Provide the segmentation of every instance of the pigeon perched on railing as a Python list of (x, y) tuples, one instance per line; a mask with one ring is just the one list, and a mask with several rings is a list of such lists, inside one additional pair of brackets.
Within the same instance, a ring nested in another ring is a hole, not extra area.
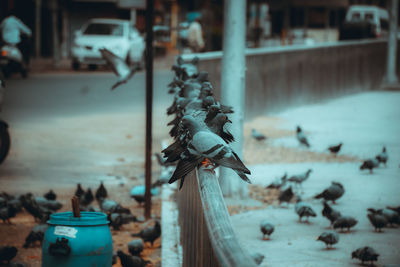
[[(262, 232), (263, 236), (263, 240), (269, 240), (270, 239), (270, 235), (274, 232), (274, 228), (275, 228), (273, 224), (265, 220), (262, 220), (260, 224), (260, 231)], [(265, 239), (265, 235), (267, 235), (267, 238)]]
[(351, 255), (352, 259), (356, 258), (360, 260), (362, 264), (363, 266), (364, 264), (364, 262), (370, 262), (372, 266), (373, 264), (373, 262), (378, 260), (379, 255), (372, 247), (367, 246), (360, 248), (359, 248), (351, 253)]
[(298, 214), (299, 218), (299, 222), (302, 222), (302, 217), (306, 217), (306, 222), (310, 221), (309, 220), (309, 217), (316, 217), (317, 215), (310, 205), (308, 203), (302, 202), (300, 198), (297, 201), (296, 205), (295, 203), (295, 212)]
[(287, 173), (285, 172), (283, 176), (278, 180), (273, 182), (267, 186), (266, 185), (266, 189), (279, 189), (285, 185), (287, 180)]
[[(205, 167), (212, 166), (210, 170), (213, 171), (217, 166), (221, 166), (233, 169), (244, 181), (251, 183), (246, 174), (250, 174), (250, 172), (243, 163), (238, 156), (227, 144), (221, 137), (202, 126), (196, 121), (194, 117), (190, 115), (186, 115), (182, 119), (181, 123), (188, 129), (191, 137), (187, 145), (187, 157), (180, 160), (175, 171), (170, 180), (169, 183), (173, 183), (177, 180), (182, 179), (191, 171), (197, 167), (202, 162)], [(181, 183), (182, 186), (183, 179)]]
[(150, 242), (153, 247), (153, 245), (154, 241), (161, 236), (161, 226), (159, 220), (155, 221), (155, 225), (153, 226), (148, 227), (142, 230), (138, 233), (131, 234), (132, 237), (139, 237), (145, 242)]
[(99, 49), (99, 50), (102, 56), (111, 67), (114, 72), (118, 77), (118, 81), (112, 86), (111, 90), (113, 90), (120, 85), (126, 83), (134, 74), (137, 69), (137, 66), (130, 67), (126, 64), (125, 60), (116, 55), (112, 52), (105, 48), (104, 48)]
[(340, 151), (343, 144), (342, 143), (338, 143), (340, 144), (328, 147), (328, 150), (333, 154), (334, 154), (335, 157), (339, 151)]
[(9, 264), (12, 259), (17, 255), (18, 250), (16, 247), (12, 246), (0, 246), (0, 266), (2, 263), (6, 263)]
[(369, 170), (371, 174), (373, 173), (373, 169), (379, 167), (379, 161), (376, 159), (368, 159), (364, 161), (360, 167), (360, 170), (369, 169)]
[(226, 143), (229, 143), (234, 141), (235, 140), (232, 134), (224, 128), (224, 126), (227, 122), (232, 123), (229, 119), (227, 115), (223, 113), (219, 113), (211, 120), (206, 123), (210, 130), (221, 137)]
[(191, 62), (186, 64), (180, 55), (177, 59), (177, 64), (172, 65), (172, 70), (176, 71), (175, 72), (176, 77), (180, 78), (180, 79), (184, 80), (195, 77), (198, 73), (197, 65), (199, 60), (197, 57), (193, 58)]
[(99, 200), (103, 199), (107, 198), (108, 194), (108, 193), (102, 181), (100, 185), (98, 188), (95, 193), (95, 197), (97, 201), (101, 201)]
[(379, 163), (383, 163), (386, 167), (386, 164), (388, 159), (388, 155), (386, 149), (386, 147), (384, 146), (381, 153), (379, 154), (375, 157), (378, 161)]
[(335, 221), (341, 216), (341, 213), (338, 211), (334, 209), (330, 206), (328, 204), (325, 200), (323, 203), (324, 207), (322, 211), (322, 215), (328, 219), (331, 223), (331, 227)]
[(117, 254), (120, 259), (120, 260), (122, 267), (144, 267), (148, 264), (152, 262), (148, 261), (147, 261), (138, 256), (132, 256), (124, 253), (123, 251), (119, 250), (118, 249)]
[(325, 243), (326, 247), (326, 249), (332, 248), (332, 245), (338, 243), (339, 239), (339, 234), (338, 234), (335, 232), (323, 232), (317, 239), (317, 241), (321, 241)]
[(381, 214), (376, 211), (375, 209), (370, 208), (369, 207), (367, 216), (369, 220), (374, 227), (374, 230), (378, 232), (382, 232), (382, 228), (386, 227), (388, 223), (387, 219)]
[(33, 227), (31, 231), (26, 238), (23, 247), (26, 248), (30, 247), (30, 246), (36, 244), (34, 243), (39, 242), (41, 247), (44, 237), (45, 233), (48, 227), (48, 225), (46, 224), (38, 224)]
[(332, 184), (322, 192), (313, 197), (316, 199), (318, 199), (322, 198), (326, 201), (332, 201), (332, 203), (336, 203), (334, 202), (343, 195), (345, 191), (343, 185), (340, 183), (336, 182), (332, 182)]
[(253, 129), (255, 128), (251, 129), (251, 137), (258, 141), (261, 141), (267, 139), (267, 137), (266, 136), (255, 129)]
[(130, 254), (135, 256), (140, 255), (140, 254), (143, 250), (144, 246), (142, 239), (134, 239), (128, 243), (128, 250)]
[(50, 189), (51, 190), (43, 195), (47, 200), (56, 200), (57, 196), (54, 192), (54, 191)]
[(301, 145), (305, 145), (308, 149), (310, 146), (310, 145), (305, 134), (300, 127), (301, 126), (297, 126), (296, 131), (296, 136), (298, 141), (299, 141)]
[(333, 228), (335, 229), (340, 228), (342, 232), (344, 228), (347, 228), (348, 233), (350, 230), (350, 228), (354, 227), (358, 222), (355, 218), (348, 216), (341, 216), (335, 220), (333, 224)]

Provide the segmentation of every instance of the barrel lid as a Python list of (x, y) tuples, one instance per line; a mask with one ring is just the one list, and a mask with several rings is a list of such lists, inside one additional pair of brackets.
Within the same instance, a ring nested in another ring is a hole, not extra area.
[(47, 222), (48, 224), (53, 225), (57, 225), (80, 226), (90, 226), (103, 225), (107, 225), (109, 222), (105, 213), (99, 212), (82, 212), (80, 213), (81, 217), (74, 217), (72, 212), (62, 212), (58, 213), (54, 213), (50, 215), (50, 219)]

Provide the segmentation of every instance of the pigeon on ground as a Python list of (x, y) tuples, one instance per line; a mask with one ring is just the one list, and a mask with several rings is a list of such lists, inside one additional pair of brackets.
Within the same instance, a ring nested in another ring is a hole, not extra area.
[(371, 247), (366, 246), (364, 247), (356, 249), (358, 250), (353, 251), (351, 255), (352, 259), (355, 258), (359, 259), (364, 266), (364, 262), (370, 262), (372, 266), (373, 265), (373, 261), (377, 261), (379, 256), (379, 254)]
[(328, 147), (328, 150), (333, 154), (334, 154), (335, 157), (340, 150), (342, 145), (343, 145), (341, 142), (340, 144)]
[(328, 219), (331, 223), (331, 226), (341, 215), (342, 214), (338, 211), (329, 206), (327, 202), (325, 200), (323, 204), (324, 206), (324, 207), (322, 211), (322, 215)]
[(131, 222), (136, 222), (137, 220), (136, 216), (126, 213), (110, 213), (109, 212), (108, 219), (110, 222), (110, 226), (113, 227), (114, 230), (119, 230), (121, 226), (125, 224), (129, 224)]
[(85, 192), (82, 188), (81, 184), (79, 183), (78, 182), (76, 190), (74, 194), (74, 195), (78, 197), (79, 200), (81, 196), (84, 195)]
[(293, 194), (292, 187), (290, 186), (284, 190), (280, 192), (278, 199), (280, 204), (283, 202), (289, 203), (292, 199), (294, 196), (294, 192)]
[(350, 228), (354, 227), (358, 222), (355, 218), (348, 216), (342, 216), (340, 217), (334, 221), (333, 226), (334, 229), (340, 228), (343, 233), (343, 228), (347, 228), (347, 231), (350, 232)]
[(11, 223), (10, 219), (16, 216), (17, 212), (17, 209), (12, 205), (8, 205), (8, 204), (4, 207), (0, 208), (0, 219), (5, 223), (11, 224)]
[(260, 265), (264, 259), (264, 255), (261, 254), (257, 252), (251, 252), (250, 255), (253, 260), (254, 260), (257, 265)]
[(85, 206), (87, 206), (91, 204), (94, 200), (94, 198), (91, 188), (87, 188), (89, 189), (81, 196), (79, 200), (80, 204), (80, 205)]
[(308, 169), (305, 173), (300, 174), (291, 176), (288, 180), (290, 182), (295, 183), (296, 186), (300, 186), (301, 187), (303, 182), (309, 178), (310, 174), (312, 171), (312, 169)]
[(335, 232), (323, 232), (317, 239), (317, 241), (321, 241), (325, 243), (326, 245), (326, 249), (332, 248), (332, 245), (338, 243), (339, 239), (339, 234), (338, 234)]
[(382, 232), (382, 228), (386, 227), (386, 226), (388, 223), (387, 219), (381, 214), (380, 214), (375, 210), (369, 207), (367, 216), (369, 220), (374, 227), (374, 230), (378, 232)]
[(28, 194), (22, 195), (20, 196), (20, 200), (25, 210), (34, 217), (35, 221), (39, 221), (44, 223), (48, 220), (50, 215), (53, 211), (43, 206), (38, 204), (35, 199), (31, 193), (26, 193)]
[(258, 141), (261, 141), (266, 139), (267, 138), (266, 136), (255, 129), (253, 129), (255, 128), (251, 129), (251, 134), (252, 138), (253, 138)]
[(388, 159), (388, 155), (386, 149), (386, 147), (384, 146), (381, 153), (379, 154), (375, 157), (378, 161), (379, 163), (383, 163), (386, 167), (386, 164)]
[(31, 231), (26, 238), (24, 243), (23, 248), (27, 248), (34, 244), (38, 241), (40, 244), (41, 247), (44, 237), (45, 233), (48, 227), (48, 225), (46, 224), (38, 224), (33, 227)]
[[(180, 160), (175, 171), (170, 180), (169, 183), (171, 183), (184, 178), (187, 174), (198, 166), (202, 162), (204, 167), (212, 166), (210, 171), (214, 171), (217, 165), (233, 169), (240, 177), (243, 180), (248, 183), (251, 183), (246, 174), (250, 174), (250, 172), (243, 163), (238, 156), (227, 144), (221, 137), (202, 126), (196, 121), (194, 117), (190, 115), (187, 115), (182, 118), (181, 124), (188, 129), (191, 137), (192, 137), (187, 146), (188, 157)], [(181, 189), (184, 180), (181, 180)]]
[(300, 127), (301, 126), (297, 126), (296, 133), (297, 140), (299, 141), (301, 145), (305, 145), (308, 149), (310, 146), (310, 145), (308, 141), (306, 136)]
[(103, 199), (107, 198), (108, 194), (108, 193), (102, 181), (98, 189), (96, 190), (95, 195), (96, 200), (99, 201), (102, 199)]
[(47, 200), (46, 198), (38, 196), (39, 197), (34, 197), (35, 202), (41, 207), (53, 211), (53, 212), (58, 210), (62, 208), (62, 204), (59, 202), (55, 200)]
[(124, 60), (107, 49), (105, 48), (104, 48), (99, 49), (99, 50), (102, 56), (106, 61), (106, 62), (110, 64), (112, 69), (114, 72), (118, 77), (118, 81), (112, 86), (111, 90), (113, 90), (120, 85), (126, 83), (134, 74), (137, 69), (137, 66), (129, 67)]
[(373, 169), (379, 167), (379, 163), (377, 159), (367, 159), (369, 160), (365, 160), (360, 167), (360, 170), (369, 169), (369, 170), (371, 174), (373, 173)]
[(148, 264), (152, 262), (144, 260), (143, 259), (137, 256), (133, 256), (123, 253), (120, 249), (119, 251), (118, 249), (117, 254), (120, 259), (120, 260), (122, 267), (144, 267)]
[(317, 214), (315, 212), (309, 204), (301, 201), (301, 199), (298, 199), (297, 203), (295, 205), (295, 212), (298, 214), (300, 223), (302, 221), (302, 217), (306, 217), (306, 222), (308, 222), (310, 216), (312, 217), (316, 217)]
[(340, 183), (336, 182), (332, 182), (332, 184), (322, 192), (313, 197), (316, 199), (324, 198), (324, 201), (332, 201), (332, 203), (336, 203), (334, 202), (343, 195), (345, 191), (343, 185)]
[(128, 249), (130, 254), (134, 256), (138, 256), (142, 252), (144, 247), (144, 243), (143, 243), (142, 239), (134, 239), (128, 243)]
[[(130, 192), (130, 196), (136, 200), (139, 204), (142, 204), (145, 200), (145, 186), (143, 185), (139, 185), (133, 187)], [(154, 187), (149, 191), (151, 191), (151, 195), (154, 196), (158, 195), (160, 191), (159, 190), (158, 188)]]
[(279, 189), (285, 185), (287, 180), (287, 173), (285, 172), (283, 176), (277, 181), (272, 182), (272, 183), (267, 186), (266, 185), (266, 189)]
[[(270, 235), (274, 232), (274, 225), (265, 220), (262, 220), (260, 224), (260, 230), (263, 234), (263, 240), (268, 240), (270, 239)], [(265, 238), (265, 235), (267, 235), (267, 238)]]
[(5, 262), (5, 263), (9, 264), (12, 259), (16, 256), (18, 251), (16, 247), (12, 246), (0, 246), (0, 265)]
[(153, 245), (154, 241), (161, 236), (161, 226), (159, 221), (156, 221), (154, 226), (151, 226), (146, 228), (142, 230), (138, 233), (131, 234), (132, 237), (139, 237), (145, 242), (150, 242), (153, 247)]
[(385, 208), (392, 210), (396, 212), (400, 215), (400, 206), (395, 206), (397, 207), (392, 206), (388, 206)]
[(54, 192), (54, 191), (50, 189), (50, 191), (44, 194), (44, 197), (48, 200), (56, 200), (57, 196)]
[(124, 207), (119, 203), (115, 201), (108, 199), (101, 199), (101, 201), (99, 201), (99, 204), (102, 211), (106, 213), (112, 213), (129, 214), (131, 213), (129, 209)]
[(376, 210), (376, 213), (383, 215), (391, 226), (396, 225), (400, 225), (400, 214), (393, 210), (386, 208), (382, 209)]

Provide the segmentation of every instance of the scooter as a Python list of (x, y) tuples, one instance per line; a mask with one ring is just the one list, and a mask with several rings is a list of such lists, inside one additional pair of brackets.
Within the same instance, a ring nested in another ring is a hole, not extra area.
[[(8, 130), (8, 124), (4, 121), (0, 119), (0, 164), (4, 161), (9, 151), (10, 145), (10, 136)], [(5, 83), (3, 74), (0, 69), (0, 110), (1, 110), (3, 99), (5, 87)]]
[(24, 62), (22, 53), (21, 52), (18, 48), (17, 46), (5, 43), (1, 46), (0, 51), (0, 69), (4, 74), (4, 76), (8, 78), (13, 73), (19, 72), (24, 79), (28, 76), (28, 68), (26, 63)]

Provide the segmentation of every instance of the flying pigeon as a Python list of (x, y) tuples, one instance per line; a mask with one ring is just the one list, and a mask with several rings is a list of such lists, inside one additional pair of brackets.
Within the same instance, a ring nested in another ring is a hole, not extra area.
[[(238, 156), (227, 144), (221, 137), (202, 126), (196, 121), (194, 117), (190, 115), (187, 115), (182, 118), (182, 123), (188, 130), (192, 138), (188, 143), (187, 147), (188, 157), (180, 160), (175, 171), (168, 183), (172, 183), (179, 179), (183, 179), (186, 175), (195, 168), (202, 162), (204, 162), (205, 167), (212, 166), (210, 170), (213, 171), (216, 166), (214, 164), (230, 168), (234, 170), (244, 181), (251, 183), (246, 174), (250, 174), (250, 172), (243, 163)], [(181, 181), (181, 187), (183, 181)]]
[(344, 228), (348, 228), (347, 229), (349, 233), (351, 227), (355, 226), (358, 222), (355, 218), (348, 216), (341, 216), (334, 221), (333, 226), (334, 229), (341, 228), (341, 230), (342, 232)]
[(324, 207), (322, 211), (322, 215), (328, 219), (331, 223), (331, 226), (341, 215), (342, 214), (338, 211), (329, 206), (327, 202), (325, 200), (323, 204), (324, 206)]
[(99, 49), (99, 50), (103, 58), (111, 65), (112, 69), (114, 72), (118, 77), (118, 81), (112, 86), (111, 90), (113, 90), (120, 85), (126, 83), (134, 74), (137, 68), (136, 66), (130, 67), (128, 66), (124, 60), (105, 48), (104, 48)]
[(308, 141), (306, 136), (300, 127), (301, 126), (297, 126), (296, 133), (297, 140), (299, 141), (301, 145), (305, 145), (308, 149), (310, 146), (310, 145)]
[(335, 157), (340, 150), (342, 145), (344, 144), (340, 143), (338, 143), (340, 144), (328, 147), (328, 149), (333, 155), (334, 153)]
[(255, 140), (260, 141), (265, 140), (267, 137), (266, 136), (255, 129), (253, 129), (255, 128), (251, 129), (251, 135)]
[[(260, 224), (260, 230), (263, 234), (263, 240), (269, 240), (270, 239), (270, 235), (274, 232), (274, 225), (265, 220), (262, 220)], [(267, 235), (267, 238), (265, 239), (265, 235)]]
[(145, 242), (150, 242), (153, 247), (153, 245), (154, 241), (161, 236), (161, 226), (159, 221), (156, 221), (154, 226), (151, 226), (146, 228), (142, 230), (138, 233), (131, 234), (132, 237), (139, 237)]
[(385, 167), (388, 159), (388, 155), (386, 149), (386, 147), (384, 146), (381, 153), (379, 154), (375, 157), (378, 161), (380, 163), (384, 163)]
[(338, 234), (335, 232), (323, 232), (317, 239), (317, 241), (321, 241), (325, 243), (326, 245), (326, 249), (332, 248), (332, 245), (338, 243), (339, 239), (339, 234)]
[(369, 160), (365, 160), (360, 167), (360, 170), (369, 169), (369, 170), (371, 174), (373, 173), (373, 169), (378, 167), (379, 165), (379, 161), (376, 159), (367, 159)]
[(302, 221), (302, 217), (306, 217), (306, 222), (308, 222), (309, 217), (316, 217), (316, 214), (310, 205), (304, 202), (302, 202), (299, 198), (297, 202), (295, 205), (295, 212), (298, 214), (300, 223)]
[(364, 261), (370, 262), (372, 266), (373, 265), (373, 261), (377, 261), (379, 256), (379, 254), (371, 247), (366, 246), (364, 247), (356, 249), (358, 250), (353, 251), (351, 255), (352, 259), (355, 258), (359, 259), (364, 266)]
[(381, 229), (385, 227), (388, 223), (387, 219), (381, 214), (377, 212), (377, 211), (369, 207), (367, 216), (369, 220), (374, 227), (374, 230), (378, 232), (379, 232), (383, 231)]
[(343, 185), (340, 183), (336, 182), (332, 182), (332, 184), (322, 192), (313, 197), (316, 199), (318, 199), (322, 198), (326, 201), (332, 201), (332, 203), (336, 203), (334, 202), (343, 195), (345, 191)]

